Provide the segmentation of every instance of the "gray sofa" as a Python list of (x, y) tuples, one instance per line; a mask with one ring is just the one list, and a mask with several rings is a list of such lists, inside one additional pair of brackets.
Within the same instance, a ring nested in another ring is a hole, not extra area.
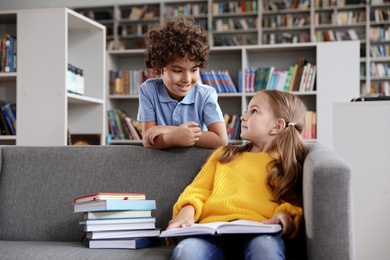
[[(158, 207), (153, 212), (157, 219), (156, 226), (164, 230), (171, 217), (172, 206), (185, 186), (190, 183), (212, 150), (197, 148), (172, 148), (165, 150), (156, 150), (135, 146), (94, 146), (40, 147), (0, 146), (0, 259), (7, 259), (145, 259), (168, 259), (174, 247), (163, 244), (157, 246), (139, 250), (89, 249), (81, 240), (83, 235), (82, 228), (78, 224), (82, 213), (73, 213), (72, 198), (79, 196), (100, 191), (132, 191), (145, 192), (148, 199), (155, 199)], [(287, 243), (288, 259), (303, 259), (328, 260), (353, 259), (353, 241), (350, 188), (351, 169), (331, 148), (318, 144), (310, 144), (310, 152), (304, 164), (304, 200), (305, 228), (301, 237)]]

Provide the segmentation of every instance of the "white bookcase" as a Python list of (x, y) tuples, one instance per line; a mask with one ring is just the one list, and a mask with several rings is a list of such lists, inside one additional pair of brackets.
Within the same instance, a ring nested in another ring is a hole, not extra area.
[[(16, 98), (17, 72), (8, 73), (4, 72), (0, 72), (0, 100), (1, 100), (7, 103), (16, 103)], [(0, 11), (0, 38), (5, 33), (11, 34), (17, 37), (17, 28), (16, 24), (17, 20), (17, 13), (14, 11)], [(11, 145), (15, 144), (16, 140), (16, 135), (0, 135), (0, 144), (4, 144)]]
[[(117, 49), (123, 47), (127, 49), (138, 49), (143, 48), (143, 41), (147, 28), (169, 16), (181, 14), (186, 15), (190, 14), (209, 32), (210, 40), (213, 46), (234, 45), (243, 38), (247, 38), (246, 42), (241, 41), (240, 45), (276, 45), (288, 43), (306, 43), (323, 42), (331, 40), (327, 35), (333, 35), (335, 41), (347, 41), (354, 40), (349, 31), (354, 31), (360, 43), (360, 95), (379, 93), (388, 93), (390, 89), (390, 70), (378, 71), (382, 68), (390, 67), (390, 38), (382, 32), (388, 29), (387, 11), (390, 7), (390, 3), (382, 0), (376, 1), (357, 0), (353, 1), (323, 1), (311, 0), (301, 7), (283, 6), (294, 1), (267, 1), (263, 0), (251, 1), (205, 0), (190, 0), (185, 2), (178, 0), (143, 1), (135, 0), (130, 3), (101, 6), (85, 6), (78, 4), (73, 8), (107, 26), (108, 30), (107, 41), (116, 44), (107, 44)], [(145, 6), (156, 11), (153, 17), (143, 17), (136, 19), (132, 19), (128, 16), (132, 8), (141, 8)], [(228, 4), (251, 3), (256, 7), (250, 7), (244, 11), (229, 10)], [(255, 28), (245, 28), (238, 25), (233, 26), (234, 22), (241, 19), (250, 24), (254, 20)], [(382, 48), (386, 50), (386, 54), (381, 53), (377, 58), (373, 53)], [(291, 23), (287, 21), (301, 21), (298, 23)], [(220, 24), (224, 24), (221, 29)]]
[[(313, 140), (333, 146), (332, 127), (332, 106), (334, 102), (348, 102), (353, 98), (359, 96), (359, 41), (346, 41), (344, 42), (320, 43), (292, 44), (257, 46), (213, 47), (210, 54), (208, 70), (216, 70), (225, 69), (229, 70), (235, 84), (238, 85), (238, 70), (244, 75), (246, 67), (266, 67), (273, 66), (280, 70), (287, 70), (289, 66), (294, 65), (300, 56), (304, 56), (310, 63), (317, 65), (317, 72), (316, 91), (308, 92), (292, 92), (304, 100), (309, 109), (317, 112), (317, 140)], [(125, 50), (121, 51), (107, 51), (108, 70), (120, 70), (139, 69), (144, 67), (144, 52), (140, 50)], [(219, 100), (223, 113), (242, 115), (245, 111), (253, 93), (245, 93), (245, 87), (242, 93), (230, 93), (219, 94)], [(131, 118), (137, 118), (138, 104), (138, 95), (120, 96), (109, 95), (107, 86), (107, 109), (118, 108), (125, 110)], [(139, 141), (125, 140), (113, 140), (113, 144), (141, 143)], [(242, 78), (243, 87), (245, 82)]]
[[(105, 144), (106, 130), (105, 83), (106, 85), (105, 27), (100, 24), (66, 8), (52, 8), (44, 9), (21, 10), (17, 12), (18, 50), (18, 75), (16, 96), (17, 106), (17, 145), (67, 145), (68, 129), (70, 134), (101, 134), (101, 144)], [(85, 95), (71, 94), (67, 92), (66, 79), (68, 63), (83, 69), (85, 82)]]

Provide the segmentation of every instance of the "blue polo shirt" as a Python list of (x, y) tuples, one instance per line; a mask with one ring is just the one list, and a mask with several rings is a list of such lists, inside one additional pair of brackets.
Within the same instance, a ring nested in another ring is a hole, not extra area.
[(147, 122), (156, 121), (157, 125), (178, 126), (186, 122), (191, 121), (197, 122), (203, 131), (207, 131), (207, 127), (212, 124), (218, 122), (224, 122), (223, 114), (218, 103), (218, 97), (216, 91), (213, 87), (197, 82), (188, 94), (179, 102), (171, 98), (162, 80), (158, 78), (147, 79), (140, 87), (139, 98), (139, 106), (137, 120), (141, 122)]

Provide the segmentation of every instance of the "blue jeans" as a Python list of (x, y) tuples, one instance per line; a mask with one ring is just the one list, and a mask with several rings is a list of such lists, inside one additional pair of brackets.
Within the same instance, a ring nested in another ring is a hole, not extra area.
[(195, 259), (204, 260), (241, 259), (276, 260), (285, 259), (285, 247), (283, 239), (278, 235), (223, 235), (221, 236), (205, 236), (189, 237), (182, 240), (175, 248), (171, 258), (172, 259), (195, 260)]

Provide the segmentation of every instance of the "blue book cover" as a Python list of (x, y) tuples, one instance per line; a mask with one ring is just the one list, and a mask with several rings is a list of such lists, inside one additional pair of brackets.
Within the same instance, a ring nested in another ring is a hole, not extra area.
[(0, 105), (0, 106), (6, 122), (11, 133), (11, 135), (16, 135), (16, 119), (14, 116), (11, 106), (11, 104), (7, 103), (3, 104)]
[(114, 248), (133, 249), (138, 249), (143, 248), (150, 247), (156, 244), (156, 239), (152, 238), (140, 237), (142, 238), (117, 239), (104, 239), (90, 240), (89, 243), (89, 247), (92, 248)]
[(96, 200), (98, 201), (93, 201), (78, 203), (74, 203), (74, 212), (82, 212), (97, 211), (120, 210), (149, 210), (156, 209), (156, 200)]
[(14, 39), (16, 39), (12, 36), (10, 36), (9, 39), (9, 72), (15, 72), (14, 67)]

